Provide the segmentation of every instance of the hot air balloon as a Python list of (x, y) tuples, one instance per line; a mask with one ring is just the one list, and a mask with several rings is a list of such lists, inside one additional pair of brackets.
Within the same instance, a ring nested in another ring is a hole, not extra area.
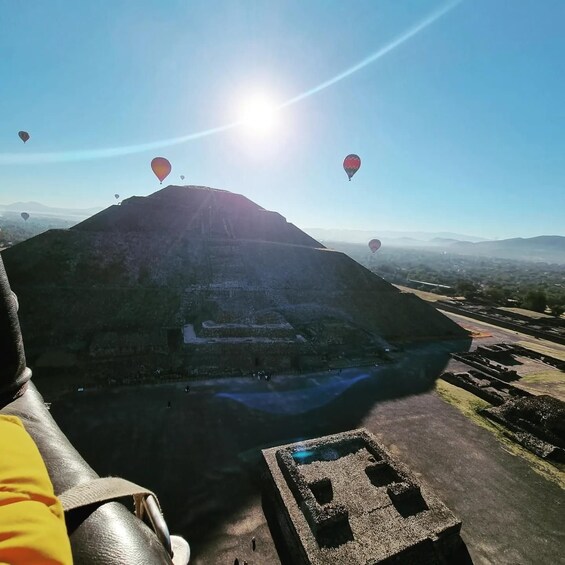
[(29, 140), (30, 136), (28, 132), (24, 131), (20, 131), (19, 130), (18, 135), (23, 142), (25, 143)]
[(21, 217), (25, 220), (23, 221), (27, 221), (29, 219), (30, 215), (26, 212), (22, 212), (21, 215)]
[(164, 179), (168, 176), (171, 171), (171, 164), (166, 158), (162, 157), (155, 157), (151, 162), (151, 167), (154, 173), (160, 181), (161, 185)]
[(373, 239), (368, 243), (369, 247), (373, 253), (374, 253), (380, 249), (381, 245), (381, 241), (377, 239)]
[(185, 179), (185, 176), (184, 175), (180, 175), (180, 179), (183, 180)]
[(350, 181), (353, 176), (359, 169), (361, 165), (361, 160), (359, 156), (355, 154), (349, 154), (344, 160), (343, 167), (348, 176)]
[(119, 199), (120, 197), (120, 195), (118, 194), (114, 194), (115, 199)]

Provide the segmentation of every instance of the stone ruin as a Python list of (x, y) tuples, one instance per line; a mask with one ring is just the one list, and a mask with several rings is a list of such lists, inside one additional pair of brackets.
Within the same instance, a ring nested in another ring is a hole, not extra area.
[(450, 562), (463, 545), (459, 533), (462, 524), (443, 503), (426, 487), (418, 483), (413, 474), (402, 464), (394, 460), (366, 429), (357, 430), (263, 450), (266, 472), (264, 478), (265, 502), (273, 537), (282, 541), (287, 561), (294, 564), (373, 565), (380, 563), (430, 564)]
[(514, 381), (520, 379), (517, 371), (509, 369), (497, 359), (496, 363), (493, 361), (477, 348), (477, 350), (464, 353), (452, 353), (451, 357), (456, 360), (466, 364), (487, 375), (495, 377), (506, 382)]
[(482, 410), (481, 414), (509, 429), (516, 440), (522, 445), (540, 457), (565, 464), (565, 403), (548, 395), (532, 395), (511, 399), (499, 406)]
[(500, 343), (487, 346), (478, 346), (475, 351), (479, 355), (483, 358), (487, 358), (505, 365), (512, 365), (519, 364), (515, 357), (520, 356), (524, 357), (544, 363), (557, 369), (565, 372), (565, 361), (527, 348), (513, 343)]
[(474, 369), (464, 372), (444, 372), (441, 376), (442, 379), (453, 385), (464, 389), (495, 406), (498, 406), (515, 397), (532, 396), (532, 394), (525, 390), (514, 386), (500, 379)]
[(555, 462), (565, 462), (565, 402), (548, 395), (535, 395), (508, 382), (510, 372), (519, 375), (514, 371), (508, 371), (503, 365), (491, 363), (490, 358), (500, 363), (516, 363), (515, 356), (522, 356), (544, 363), (561, 371), (565, 371), (565, 364), (562, 360), (513, 344), (500, 343), (495, 345), (478, 347), (474, 352), (463, 354), (452, 354), (452, 357), (474, 368), (466, 372), (445, 372), (441, 376), (445, 381), (468, 391), (492, 405), (493, 406), (480, 410), (480, 414), (506, 428), (506, 435), (540, 457)]

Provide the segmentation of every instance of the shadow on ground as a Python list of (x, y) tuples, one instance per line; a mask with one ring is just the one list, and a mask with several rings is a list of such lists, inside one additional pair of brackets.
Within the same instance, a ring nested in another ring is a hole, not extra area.
[(407, 347), (393, 364), (369, 369), (349, 369), (338, 372), (275, 378), (268, 382), (242, 378), (213, 380), (191, 384), (191, 392), (185, 393), (184, 384), (165, 384), (68, 394), (52, 405), (53, 416), (69, 439), (100, 475), (118, 475), (148, 487), (158, 494), (171, 530), (189, 539), (195, 558), (209, 544), (216, 543), (221, 529), (237, 512), (259, 494), (260, 449), (272, 446), (357, 428), (365, 414), (381, 401), (421, 394), (431, 389), (449, 360), (450, 351), (468, 351), (470, 340), (455, 341)]

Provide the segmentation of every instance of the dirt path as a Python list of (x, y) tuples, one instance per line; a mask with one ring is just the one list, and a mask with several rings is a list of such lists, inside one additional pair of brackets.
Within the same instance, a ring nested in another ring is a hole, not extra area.
[(377, 406), (363, 420), (363, 424), (418, 474), (419, 478), (429, 484), (443, 500), (463, 521), (462, 536), (475, 563), (524, 564), (558, 563), (559, 557), (565, 555), (565, 532), (562, 526), (562, 518), (565, 512), (565, 491), (534, 472), (526, 461), (507, 452), (490, 432), (476, 425), (432, 392)]

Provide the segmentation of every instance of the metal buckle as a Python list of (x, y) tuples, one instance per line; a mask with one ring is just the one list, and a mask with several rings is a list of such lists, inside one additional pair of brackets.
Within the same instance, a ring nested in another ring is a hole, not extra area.
[(142, 514), (141, 518), (143, 518), (143, 512), (144, 510), (148, 517), (153, 530), (165, 548), (171, 558), (173, 557), (173, 553), (170, 534), (167, 525), (156, 500), (153, 495), (147, 495), (142, 500)]

